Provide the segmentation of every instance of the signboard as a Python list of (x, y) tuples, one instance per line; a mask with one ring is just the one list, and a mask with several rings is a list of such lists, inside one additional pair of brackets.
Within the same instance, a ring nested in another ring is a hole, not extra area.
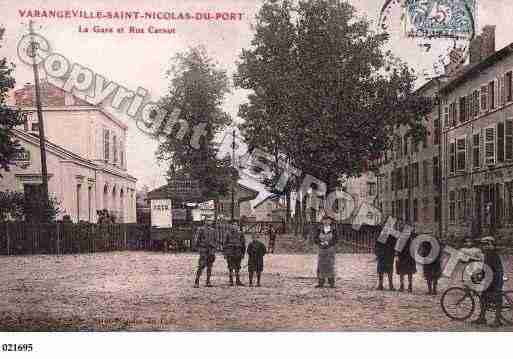
[(161, 228), (172, 228), (172, 203), (171, 199), (153, 199), (150, 201), (151, 205), (151, 222), (152, 226), (155, 226)]
[(16, 154), (13, 159), (13, 161), (15, 165), (24, 169), (28, 167), (30, 164), (30, 152), (25, 149), (22, 149), (22, 151), (17, 153)]

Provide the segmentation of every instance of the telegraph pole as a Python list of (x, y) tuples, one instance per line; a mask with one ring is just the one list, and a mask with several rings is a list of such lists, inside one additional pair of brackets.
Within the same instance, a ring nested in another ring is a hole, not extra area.
[[(31, 36), (30, 49), (30, 55), (33, 59), (33, 63), (32, 65), (34, 77), (35, 87), (36, 106), (39, 128), (39, 139), (41, 163), (42, 183), (42, 191), (43, 201), (39, 203), (43, 208), (47, 206), (49, 201), (48, 186), (48, 177), (46, 157), (46, 150), (44, 126), (40, 93), (40, 86), (39, 75), (36, 62), (36, 57), (38, 46), (34, 39), (33, 22), (32, 19), (29, 23), (29, 32)], [(46, 216), (44, 216), (45, 223), (47, 220)]]
[[(234, 175), (232, 172), (231, 179), (231, 220), (233, 221), (235, 217), (235, 200), (234, 196), (235, 186), (234, 184), (235, 180)], [(233, 130), (232, 135), (232, 146), (231, 144), (232, 150), (232, 164), (234, 169), (236, 169), (235, 158), (235, 130)]]

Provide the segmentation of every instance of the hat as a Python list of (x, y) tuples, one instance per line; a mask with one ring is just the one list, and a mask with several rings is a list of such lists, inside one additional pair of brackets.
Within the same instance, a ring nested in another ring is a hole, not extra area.
[(480, 243), (485, 244), (495, 244), (495, 238), (491, 236), (488, 236), (484, 237), (480, 239)]
[(334, 218), (333, 218), (330, 216), (326, 214), (325, 213), (321, 219), (321, 221), (323, 221), (327, 219), (333, 221), (335, 221)]

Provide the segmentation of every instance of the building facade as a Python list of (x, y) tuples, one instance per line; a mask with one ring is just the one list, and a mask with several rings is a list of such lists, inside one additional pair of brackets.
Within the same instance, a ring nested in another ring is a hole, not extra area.
[(513, 226), (513, 43), (495, 52), (494, 26), (485, 26), (482, 33), (470, 46), (470, 63), (462, 67), (448, 65), (446, 75), (430, 81), (417, 91), (423, 95), (433, 97), (435, 104), (425, 123), (429, 132), (425, 142), (417, 148), (405, 135), (407, 129), (401, 128), (397, 132), (393, 148), (380, 159), (378, 174), (378, 203), (384, 214), (405, 220), (416, 227), (416, 231), (457, 238), (490, 234), (509, 234)]
[[(136, 202), (135, 189), (136, 179), (128, 174), (126, 164), (126, 138), (127, 126), (99, 108), (82, 101), (47, 83), (42, 83), (41, 96), (46, 140), (49, 193), (57, 199), (61, 210), (57, 219), (68, 216), (75, 222), (81, 221), (97, 222), (97, 210), (105, 209), (115, 216), (116, 222), (124, 223), (136, 221)], [(39, 146), (39, 126), (34, 97), (34, 87), (28, 84), (14, 93), (15, 103), (25, 114), (25, 123), (13, 132), (24, 149), (24, 154), (19, 157), (11, 171), (3, 173), (0, 183), (0, 191), (9, 190), (21, 191), (27, 195), (36, 191), (42, 182)]]

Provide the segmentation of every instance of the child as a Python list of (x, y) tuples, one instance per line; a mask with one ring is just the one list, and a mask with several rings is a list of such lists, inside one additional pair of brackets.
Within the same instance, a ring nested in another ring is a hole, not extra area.
[(412, 286), (413, 274), (417, 273), (415, 259), (410, 253), (410, 249), (412, 238), (416, 234), (412, 233), (402, 251), (397, 254), (396, 267), (396, 272), (400, 278), (400, 286), (399, 291), (404, 291), (404, 276), (407, 276), (408, 280), (408, 292), (412, 293)]
[[(423, 264), (423, 274), (425, 279), (427, 283), (428, 291), (427, 295), (437, 295), (437, 291), (438, 281), (441, 276), (442, 272), (441, 265), (441, 260), (442, 246), (440, 241), (436, 240), (439, 249), (438, 253), (433, 262), (429, 263)], [(431, 242), (423, 242), (421, 249), (421, 256), (426, 257), (436, 248), (432, 248)]]
[(264, 256), (267, 252), (265, 245), (257, 239), (253, 239), (247, 247), (248, 261), (249, 287), (253, 287), (253, 278), (255, 271), (257, 276), (257, 282), (256, 286), (260, 287), (261, 274), (264, 266), (263, 259)]

